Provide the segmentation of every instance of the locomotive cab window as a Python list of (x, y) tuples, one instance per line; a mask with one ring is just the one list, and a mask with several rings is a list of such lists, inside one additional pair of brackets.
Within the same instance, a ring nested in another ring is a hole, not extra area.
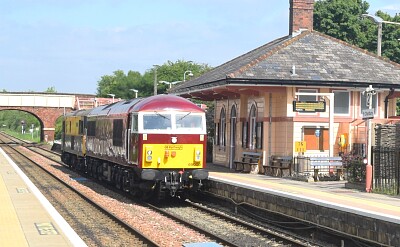
[(131, 132), (133, 133), (137, 133), (138, 131), (138, 115), (136, 114), (132, 114), (131, 121)]
[(190, 113), (185, 113), (187, 114), (176, 114), (176, 129), (183, 129), (187, 128), (191, 129), (195, 128), (196, 129), (202, 129), (202, 116), (200, 115), (194, 115)]
[(164, 130), (171, 129), (172, 124), (171, 123), (171, 114), (159, 113), (153, 113), (151, 114), (144, 114), (143, 117), (143, 129), (146, 130)]

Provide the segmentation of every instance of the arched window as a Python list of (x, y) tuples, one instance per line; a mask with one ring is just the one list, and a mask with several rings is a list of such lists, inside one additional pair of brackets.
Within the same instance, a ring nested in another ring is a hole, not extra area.
[(223, 109), (222, 107), (220, 115), (219, 130), (219, 138), (220, 138), (219, 142), (220, 146), (226, 146), (226, 115), (224, 107)]
[(256, 104), (253, 104), (250, 110), (248, 122), (244, 122), (243, 124), (242, 133), (242, 146), (251, 149), (262, 149), (263, 137), (263, 121), (257, 122), (257, 109), (255, 105)]
[(256, 108), (254, 104), (253, 104), (250, 111), (249, 118), (249, 148), (251, 149), (255, 149), (256, 145), (256, 118), (257, 120)]
[(215, 123), (215, 145), (224, 146), (226, 146), (226, 117), (225, 108), (222, 108), (220, 112), (219, 122)]

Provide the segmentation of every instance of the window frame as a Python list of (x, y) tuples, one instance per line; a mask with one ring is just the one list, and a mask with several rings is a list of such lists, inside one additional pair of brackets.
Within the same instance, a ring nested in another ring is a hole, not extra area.
[(219, 130), (219, 138), (220, 138), (219, 142), (219, 146), (224, 147), (226, 146), (226, 112), (224, 107), (223, 107), (220, 112)]
[[(340, 115), (344, 116), (348, 116), (350, 115), (351, 103), (351, 95), (349, 91), (345, 90), (332, 90), (332, 94), (333, 93), (335, 94), (336, 92), (343, 93), (347, 93), (348, 97), (348, 109), (347, 113), (337, 113), (335, 112), (336, 108), (336, 105), (334, 107), (334, 115), (336, 115), (340, 116)], [(340, 100), (337, 100), (336, 94), (334, 97), (335, 97), (334, 100), (335, 104), (338, 102), (340, 102)]]
[[(314, 95), (298, 95), (297, 97), (297, 101), (318, 101), (318, 97), (320, 96)], [(300, 93), (319, 93), (319, 90), (315, 88), (308, 88), (306, 89), (304, 88), (296, 90)], [(296, 112), (299, 114), (303, 114), (307, 115), (314, 114), (314, 115), (318, 113), (316, 112)], [(310, 98), (305, 98), (304, 100), (304, 97), (316, 97), (312, 99)]]

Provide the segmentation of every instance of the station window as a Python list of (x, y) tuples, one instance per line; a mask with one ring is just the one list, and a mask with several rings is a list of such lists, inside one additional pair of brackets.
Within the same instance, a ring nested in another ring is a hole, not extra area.
[[(313, 102), (318, 101), (318, 96), (314, 95), (298, 95), (297, 98), (298, 101), (302, 102), (306, 101), (310, 101)], [(317, 89), (299, 89), (298, 92), (301, 93), (315, 94), (319, 92), (318, 91)], [(314, 112), (312, 111), (310, 112), (299, 112), (299, 114), (313, 114)]]
[(215, 123), (215, 130), (214, 139), (214, 143), (215, 145), (219, 145), (219, 140), (220, 142), (219, 137), (219, 123)]
[(253, 104), (250, 111), (249, 118), (249, 138), (250, 136), (249, 144), (249, 148), (251, 149), (255, 149), (256, 147), (257, 133), (256, 128), (256, 124), (257, 114), (255, 105)]
[(226, 146), (226, 115), (224, 107), (223, 109), (222, 107), (220, 115), (219, 130), (219, 139), (220, 137), (219, 144), (221, 146)]
[(243, 122), (242, 125), (242, 146), (243, 148), (247, 148), (248, 147), (247, 143), (248, 145), (248, 122)]
[(258, 149), (262, 149), (263, 133), (263, 122), (257, 122), (256, 125), (256, 148)]
[(350, 104), (350, 92), (346, 91), (333, 91), (334, 95), (334, 113), (337, 114), (349, 114)]
[[(316, 95), (299, 95), (298, 98), (299, 101), (316, 101), (318, 100)], [(299, 89), (298, 92), (301, 93), (318, 93), (317, 89)]]

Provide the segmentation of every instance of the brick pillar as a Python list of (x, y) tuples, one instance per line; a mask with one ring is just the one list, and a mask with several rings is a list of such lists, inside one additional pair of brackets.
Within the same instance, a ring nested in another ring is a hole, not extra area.
[(42, 140), (43, 141), (47, 142), (54, 141), (55, 128), (43, 128), (42, 131), (43, 135)]
[(313, 29), (313, 18), (314, 0), (289, 0), (290, 2), (290, 8), (289, 31), (289, 35), (292, 35), (292, 33), (300, 30), (301, 29), (306, 29), (310, 31), (314, 30)]

